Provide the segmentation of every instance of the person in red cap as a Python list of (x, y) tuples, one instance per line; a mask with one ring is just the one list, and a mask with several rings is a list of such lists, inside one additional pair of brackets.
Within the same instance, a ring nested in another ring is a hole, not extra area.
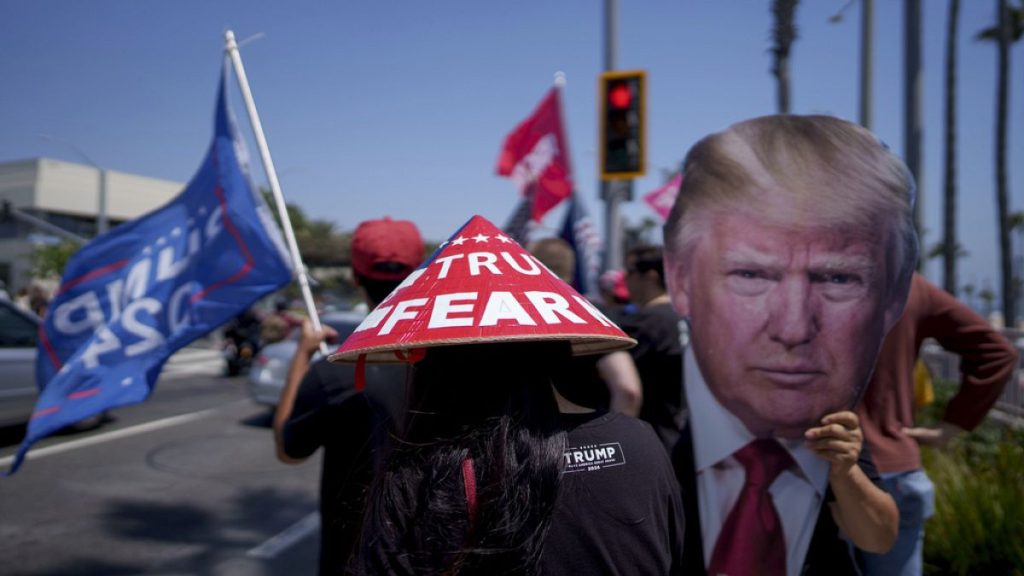
[(630, 294), (625, 279), (625, 272), (621, 269), (612, 269), (606, 271), (600, 275), (598, 283), (601, 300), (607, 310), (611, 310), (617, 315), (627, 313), (633, 309), (630, 306)]
[[(405, 370), (398, 366), (376, 366), (366, 375), (375, 385), (364, 394), (357, 390), (353, 367), (319, 361), (310, 366), (310, 361), (324, 339), (336, 335), (330, 327), (317, 333), (306, 319), (274, 417), (274, 434), (277, 457), (284, 463), (302, 463), (320, 447), (324, 449), (320, 494), (321, 533), (320, 574), (336, 574), (342, 571), (358, 537), (367, 490), (390, 436), (398, 431), (399, 417), (404, 408)], [(402, 282), (424, 259), (424, 243), (416, 226), (410, 221), (385, 219), (362, 222), (354, 232), (351, 243), (351, 259), (355, 282), (359, 286), (368, 305), (375, 306)]]
[(350, 570), (360, 574), (679, 574), (682, 566), (683, 522), (680, 494), (669, 460), (650, 424), (619, 413), (590, 410), (569, 402), (554, 385), (574, 354), (607, 353), (627, 348), (635, 343), (586, 299), (486, 220), (475, 216), (372, 312), (330, 358), (334, 361), (413, 363), (404, 433), (394, 446), (368, 500), (359, 551)]

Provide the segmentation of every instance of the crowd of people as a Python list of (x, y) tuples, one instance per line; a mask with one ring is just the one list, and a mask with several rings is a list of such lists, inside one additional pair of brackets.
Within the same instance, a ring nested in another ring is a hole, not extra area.
[(51, 292), (43, 283), (36, 281), (31, 282), (30, 284), (19, 289), (12, 299), (8, 291), (6, 285), (0, 280), (0, 299), (11, 301), (21, 309), (34, 314), (40, 318), (42, 318), (46, 315), (49, 305), (51, 297)]
[[(320, 574), (685, 574), (793, 576), (800, 574), (920, 574), (924, 523), (933, 508), (930, 484), (921, 467), (918, 445), (939, 444), (980, 424), (1018, 363), (1016, 348), (980, 316), (915, 273), (919, 244), (913, 221), (916, 190), (907, 167), (865, 128), (828, 116), (773, 115), (743, 121), (699, 140), (684, 157), (682, 185), (664, 229), (664, 246), (637, 246), (626, 252), (625, 269), (600, 275), (600, 297), (589, 300), (570, 287), (575, 256), (568, 244), (550, 237), (521, 248), (480, 217), (472, 219), (429, 257), (414, 223), (386, 218), (360, 223), (351, 242), (353, 271), (371, 314), (329, 358), (310, 361), (332, 331), (304, 323), (273, 423), (277, 456), (283, 463), (303, 462), (322, 447)], [(962, 382), (938, 429), (914, 427), (912, 374), (921, 344), (928, 337), (961, 357)]]

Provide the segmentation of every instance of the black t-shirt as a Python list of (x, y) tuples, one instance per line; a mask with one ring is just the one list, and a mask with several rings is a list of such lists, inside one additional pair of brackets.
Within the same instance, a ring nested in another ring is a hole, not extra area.
[[(608, 383), (603, 379), (598, 368), (598, 363), (606, 354), (591, 354), (571, 357), (561, 371), (554, 374), (553, 383), (560, 394), (574, 404), (598, 410), (606, 410), (610, 408), (611, 396)], [(599, 301), (590, 303), (617, 324), (620, 320), (618, 312), (611, 310)]]
[(560, 394), (574, 404), (594, 409), (605, 410), (610, 407), (610, 393), (608, 385), (601, 376), (597, 364), (606, 355), (598, 354), (571, 357), (566, 363), (561, 370), (553, 375), (553, 384)]
[(630, 350), (642, 383), (642, 407), (639, 417), (651, 424), (669, 453), (674, 447), (684, 420), (686, 406), (684, 396), (681, 348), (679, 342), (679, 318), (669, 302), (642, 307), (621, 318), (623, 330), (639, 343)]
[(366, 495), (392, 434), (398, 431), (405, 405), (406, 366), (402, 365), (366, 365), (366, 388), (362, 394), (355, 390), (355, 370), (353, 365), (332, 363), (322, 360), (313, 364), (304, 377), (297, 392), (292, 413), (283, 429), (283, 449), (288, 455), (297, 458), (310, 457), (320, 446), (324, 447), (320, 494), (321, 534), (320, 574), (340, 574), (359, 536)]
[(562, 415), (568, 429), (565, 467), (554, 512), (541, 557), (541, 575), (574, 574), (598, 575), (603, 574), (658, 575), (681, 574), (684, 537), (683, 511), (678, 485), (667, 453), (662, 449), (658, 438), (647, 423), (621, 414), (596, 412), (588, 414)]

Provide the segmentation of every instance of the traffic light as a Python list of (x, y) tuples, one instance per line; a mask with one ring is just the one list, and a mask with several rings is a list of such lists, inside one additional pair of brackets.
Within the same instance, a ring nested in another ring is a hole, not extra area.
[(608, 72), (601, 74), (599, 84), (600, 114), (600, 160), (601, 178), (605, 180), (628, 179), (645, 175), (645, 104), (646, 72), (635, 70)]

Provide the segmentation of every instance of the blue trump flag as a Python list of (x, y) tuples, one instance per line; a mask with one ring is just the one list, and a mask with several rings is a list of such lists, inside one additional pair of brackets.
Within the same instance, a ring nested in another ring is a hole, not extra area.
[(40, 331), (36, 369), (41, 394), (9, 473), (15, 473), (32, 443), (68, 425), (111, 408), (142, 402), (149, 396), (166, 360), (178, 349), (219, 327), (267, 294), (287, 284), (292, 278), (290, 261), (271, 213), (252, 185), (245, 167), (245, 149), (226, 104), (226, 64), (221, 80), (215, 117), (215, 136), (201, 167), (181, 194), (156, 211), (119, 226), (85, 245), (70, 259)]
[(596, 280), (599, 266), (599, 251), (601, 242), (593, 221), (590, 217), (578, 195), (574, 192), (569, 198), (569, 202), (560, 236), (564, 240), (572, 247), (576, 255), (574, 273), (572, 285), (580, 293), (589, 296), (595, 296), (597, 292)]

